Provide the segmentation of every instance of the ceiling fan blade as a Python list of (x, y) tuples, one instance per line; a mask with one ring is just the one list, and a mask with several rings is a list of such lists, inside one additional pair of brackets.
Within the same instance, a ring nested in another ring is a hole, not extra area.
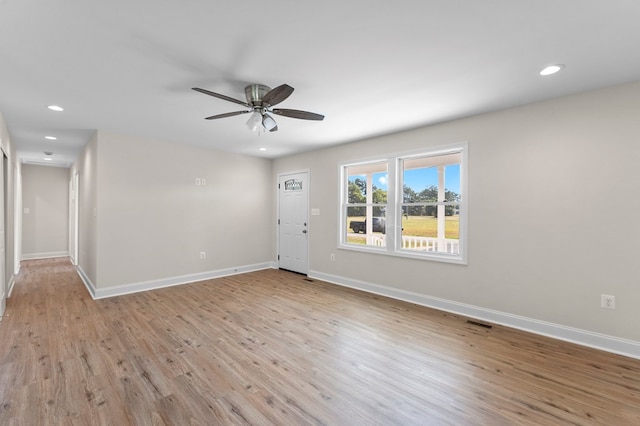
[(239, 115), (247, 113), (252, 112), (251, 110), (245, 110), (243, 111), (239, 111), (224, 113), (204, 118), (208, 120), (223, 118)]
[(289, 97), (293, 93), (294, 89), (293, 87), (286, 85), (288, 84), (283, 84), (271, 90), (265, 94), (262, 100), (263, 104), (267, 104), (271, 106), (275, 105), (283, 101)]
[(220, 94), (203, 89), (199, 88), (192, 88), (192, 90), (215, 97), (231, 102), (235, 103), (251, 108), (251, 105), (250, 105), (244, 101), (243, 101), (229, 97), (225, 95)]
[(314, 120), (321, 121), (324, 119), (324, 115), (319, 114), (305, 111), (290, 109), (274, 109), (270, 112), (280, 115), (293, 118), (309, 120)]

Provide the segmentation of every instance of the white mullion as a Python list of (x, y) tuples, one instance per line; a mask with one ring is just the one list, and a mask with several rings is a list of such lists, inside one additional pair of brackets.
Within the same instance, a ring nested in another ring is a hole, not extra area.
[(387, 188), (386, 219), (386, 224), (391, 224), (391, 233), (388, 226), (386, 226), (386, 250), (390, 252), (395, 252), (397, 248), (396, 249), (397, 234), (399, 228), (396, 222), (397, 213), (396, 208), (397, 204), (397, 187), (396, 183), (397, 179), (397, 166), (398, 160), (394, 158), (387, 161)]

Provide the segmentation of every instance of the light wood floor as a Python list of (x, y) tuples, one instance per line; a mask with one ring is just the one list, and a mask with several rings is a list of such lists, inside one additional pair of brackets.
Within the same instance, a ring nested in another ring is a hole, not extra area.
[(328, 284), (284, 271), (270, 270), (93, 302), (67, 259), (25, 261), (0, 326), (0, 425), (215, 425), (219, 424), (290, 425), (320, 424), (341, 425), (449, 424), (454, 425), (571, 424), (640, 425), (640, 361), (610, 354), (498, 326), (490, 329), (467, 323), (465, 318)]

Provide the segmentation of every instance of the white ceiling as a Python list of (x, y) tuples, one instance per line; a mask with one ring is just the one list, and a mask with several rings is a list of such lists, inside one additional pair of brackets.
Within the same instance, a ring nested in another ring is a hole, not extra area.
[[(640, 79), (640, 0), (410, 0), (390, 2), (355, 0), (331, 0), (308, 2), (296, 0), (238, 1), (182, 0), (0, 0), (0, 108), (22, 161), (42, 161), (44, 151), (51, 151), (56, 164), (69, 164), (97, 129), (272, 158), (572, 93)], [(245, 128), (246, 115), (210, 121), (203, 117), (240, 109), (237, 105), (190, 90), (195, 86), (244, 100), (244, 85), (257, 82), (274, 87), (286, 82), (297, 90), (278, 107), (308, 110), (326, 115), (322, 123), (276, 116), (280, 131), (258, 135)], [(566, 68), (555, 76), (541, 77), (538, 70), (551, 63), (565, 63)], [(45, 108), (54, 103), (66, 109), (59, 114)], [(45, 135), (57, 136), (57, 141), (44, 140)]]

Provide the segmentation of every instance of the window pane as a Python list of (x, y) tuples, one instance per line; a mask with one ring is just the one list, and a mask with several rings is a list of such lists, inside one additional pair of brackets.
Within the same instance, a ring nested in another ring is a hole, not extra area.
[[(411, 158), (403, 160), (402, 165), (403, 189), (403, 203), (417, 203), (455, 201), (460, 201), (460, 171), (461, 153), (451, 153), (438, 156)], [(444, 186), (440, 188), (441, 178)], [(445, 191), (439, 193), (439, 189)]]
[(402, 235), (401, 248), (405, 250), (444, 253), (455, 255), (459, 254), (459, 216), (460, 186), (460, 169), (461, 153), (449, 153), (441, 155), (420, 157), (405, 159), (402, 163), (403, 191), (402, 222)]
[(366, 213), (367, 207), (374, 212), (381, 207), (371, 206), (363, 207), (347, 207), (347, 212), (345, 228), (347, 234), (345, 240), (348, 244), (371, 245), (369, 246), (386, 247), (386, 239), (385, 235), (386, 229), (386, 219), (384, 213), (380, 211), (372, 217), (371, 232), (369, 235), (367, 232), (367, 224)]
[[(346, 167), (347, 181), (347, 203), (351, 204), (358, 203), (363, 203), (386, 204), (387, 200), (387, 162), (382, 163), (376, 163), (353, 166)], [(367, 192), (371, 191), (371, 197), (367, 201)]]
[(360, 203), (366, 203), (366, 178), (362, 179), (362, 176), (349, 176), (348, 181), (348, 192), (347, 190), (348, 197), (347, 201), (349, 204)]
[(445, 201), (460, 201), (460, 164), (453, 164), (445, 166)]
[[(402, 223), (402, 235), (405, 236), (420, 237), (437, 238), (437, 218), (431, 215), (428, 216), (424, 215), (403, 214)], [(405, 210), (411, 211), (412, 207), (405, 207)]]
[(405, 163), (405, 168), (403, 174), (403, 181), (404, 185), (403, 192), (403, 202), (407, 203), (426, 202), (434, 202), (438, 201), (438, 169), (434, 167), (424, 167), (420, 168), (406, 169), (407, 163)]
[[(418, 209), (413, 206), (403, 206), (402, 229), (402, 249), (427, 252), (436, 252), (452, 254), (459, 254), (459, 205), (440, 205), (438, 206), (421, 206), (425, 209), (431, 209), (436, 212), (435, 215), (419, 214), (411, 215), (412, 209)], [(443, 217), (437, 212), (444, 212)]]

